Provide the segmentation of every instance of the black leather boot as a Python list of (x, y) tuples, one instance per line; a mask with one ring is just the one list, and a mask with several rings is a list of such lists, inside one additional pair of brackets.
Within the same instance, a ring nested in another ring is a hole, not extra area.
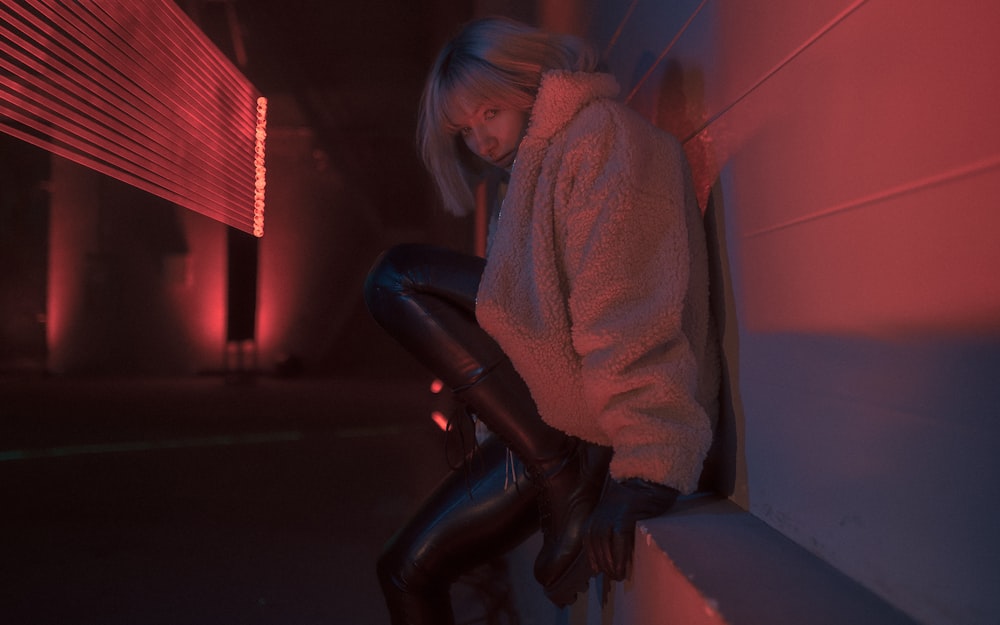
[(475, 299), (485, 260), (448, 250), (420, 245), (401, 245), (388, 250), (373, 268), (366, 281), (365, 298), (373, 317), (412, 354), (440, 378), (525, 465), (539, 487), (544, 541), (535, 566), (535, 575), (553, 602), (563, 606), (574, 601), (578, 591), (584, 590), (593, 573), (583, 546), (583, 528), (598, 501), (610, 461), (610, 450), (586, 444), (546, 424), (540, 417), (529, 390), (497, 343), (475, 321)]
[(553, 476), (537, 475), (531, 478), (541, 485), (540, 508), (542, 516), (543, 545), (536, 559), (534, 570), (535, 577), (542, 584), (549, 599), (560, 607), (574, 603), (577, 594), (586, 590), (590, 579), (596, 572), (592, 567), (587, 554), (582, 547), (584, 538), (583, 533), (588, 518), (599, 502), (612, 454), (610, 448), (579, 441), (573, 452)]
[(468, 387), (455, 390), (459, 399), (467, 403), (481, 421), (514, 452), (525, 465), (529, 477), (540, 490), (540, 521), (544, 542), (535, 563), (534, 573), (550, 600), (561, 607), (573, 603), (578, 592), (584, 591), (594, 573), (584, 549), (583, 533), (587, 520), (599, 501), (611, 458), (610, 448), (593, 445), (567, 435), (545, 423), (539, 415), (527, 387), (508, 360), (503, 359)]

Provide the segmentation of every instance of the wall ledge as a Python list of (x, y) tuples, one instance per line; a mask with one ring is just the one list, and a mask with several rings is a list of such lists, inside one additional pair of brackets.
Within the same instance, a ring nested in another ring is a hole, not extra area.
[(916, 625), (915, 621), (730, 500), (702, 494), (682, 499), (669, 514), (640, 523), (638, 528), (634, 564), (629, 580), (608, 585), (602, 576), (593, 581), (586, 598), (567, 608), (562, 622), (577, 625)]

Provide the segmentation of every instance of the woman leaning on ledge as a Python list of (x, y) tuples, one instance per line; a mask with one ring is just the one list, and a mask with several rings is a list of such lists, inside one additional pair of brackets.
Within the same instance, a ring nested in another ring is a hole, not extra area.
[(453, 624), (449, 587), (458, 576), (515, 547), (540, 528), (544, 539), (534, 565), (535, 577), (555, 605), (571, 604), (598, 571), (618, 581), (628, 575), (636, 521), (667, 512), (679, 494), (694, 491), (714, 432), (719, 376), (718, 350), (708, 307), (708, 273), (704, 234), (686, 160), (679, 142), (618, 101), (615, 78), (597, 70), (597, 56), (585, 42), (501, 18), (469, 22), (441, 51), (425, 84), (418, 134), (420, 151), (448, 210), (460, 216), (473, 208), (473, 184), (491, 171), (509, 178), (503, 203), (491, 221), (486, 259), (425, 245), (401, 245), (386, 251), (374, 265), (365, 287), (366, 302), (376, 320), (448, 386), (490, 433), (464, 469), (453, 471), (387, 544), (377, 568), (393, 624)]

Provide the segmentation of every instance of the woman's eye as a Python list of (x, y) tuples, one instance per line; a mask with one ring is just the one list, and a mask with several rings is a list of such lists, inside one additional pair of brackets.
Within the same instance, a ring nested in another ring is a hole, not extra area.
[(484, 119), (486, 120), (490, 120), (494, 118), (497, 114), (498, 113), (498, 109), (487, 109), (484, 113)]

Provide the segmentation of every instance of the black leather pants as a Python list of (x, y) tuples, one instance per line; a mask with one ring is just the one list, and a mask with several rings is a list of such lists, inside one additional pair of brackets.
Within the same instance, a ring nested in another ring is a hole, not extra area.
[[(416, 624), (450, 625), (454, 620), (448, 589), (457, 577), (518, 545), (538, 529), (537, 487), (525, 477), (522, 463), (514, 460), (515, 481), (510, 482), (507, 449), (499, 440), (490, 439), (460, 468), (447, 475), (414, 516), (388, 542), (378, 562), (378, 574), (393, 625)], [(475, 322), (475, 298), (485, 262), (479, 258), (428, 246), (408, 245), (392, 248), (374, 266), (365, 285), (365, 298), (372, 315), (386, 330), (452, 389), (460, 390), (474, 384), (507, 356)]]

